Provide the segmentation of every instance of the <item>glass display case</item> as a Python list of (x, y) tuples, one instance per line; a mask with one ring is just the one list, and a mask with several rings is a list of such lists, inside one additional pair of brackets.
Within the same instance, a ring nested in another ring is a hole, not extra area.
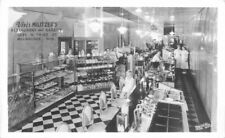
[(74, 74), (75, 66), (74, 62), (75, 58), (67, 58), (69, 57), (62, 58), (58, 57), (60, 58), (56, 58), (49, 60), (50, 59), (45, 59), (41, 62), (37, 62), (23, 63), (19, 64), (19, 71), (22, 72), (28, 71), (33, 72), (32, 77), (33, 77), (32, 82), (33, 82), (34, 100), (35, 112), (40, 111), (38, 110), (43, 109), (43, 107), (48, 107), (49, 103), (53, 103), (57, 100), (65, 96), (72, 91), (68, 90), (70, 91), (64, 90), (74, 84)]
[(33, 77), (33, 73), (31, 72), (25, 72), (27, 73), (18, 74), (8, 77), (8, 114), (9, 118), (8, 123), (9, 129), (11, 129), (11, 127), (16, 125), (22, 121), (26, 119), (30, 116), (33, 115), (35, 109), (34, 98), (34, 92)]

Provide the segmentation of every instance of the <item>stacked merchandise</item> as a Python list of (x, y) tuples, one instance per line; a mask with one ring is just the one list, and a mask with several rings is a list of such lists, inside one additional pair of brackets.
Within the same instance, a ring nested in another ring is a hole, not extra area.
[(34, 74), (34, 79), (35, 97), (35, 101), (38, 101), (43, 99), (47, 97), (47, 96), (54, 95), (54, 93), (58, 92), (61, 89), (58, 86), (58, 77), (64, 76), (66, 74), (65, 69), (65, 67), (59, 66), (57, 66), (50, 70), (44, 70), (36, 71)]
[(115, 63), (110, 60), (106, 60), (100, 57), (96, 58), (90, 59), (78, 59), (76, 65), (77, 63), (76, 74), (76, 82), (77, 90), (78, 92), (82, 91), (98, 89), (106, 88), (110, 88), (111, 84), (111, 83), (114, 79), (115, 71), (114, 64)]

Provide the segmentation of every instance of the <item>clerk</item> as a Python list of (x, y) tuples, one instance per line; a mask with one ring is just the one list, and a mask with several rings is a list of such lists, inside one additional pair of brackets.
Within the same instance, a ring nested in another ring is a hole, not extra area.
[(125, 83), (123, 84), (125, 84), (123, 88), (122, 87), (122, 91), (120, 95), (120, 98), (128, 98), (132, 92), (132, 91), (136, 85), (136, 83), (135, 79), (134, 79), (131, 71), (127, 71), (126, 74)]
[(153, 68), (157, 69), (155, 68), (159, 68), (157, 67), (159, 66), (161, 61), (162, 61), (161, 53), (159, 50), (154, 56), (151, 61), (152, 63), (150, 64), (154, 67)]
[(161, 62), (162, 61), (161, 52), (159, 50), (154, 56), (151, 61), (152, 62)]

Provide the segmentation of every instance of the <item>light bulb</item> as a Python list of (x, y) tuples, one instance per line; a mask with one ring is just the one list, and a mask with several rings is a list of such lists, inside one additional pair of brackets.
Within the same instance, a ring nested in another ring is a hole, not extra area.
[(89, 26), (93, 32), (98, 32), (100, 30), (101, 26), (101, 24), (96, 20), (92, 21), (89, 25)]
[(121, 34), (125, 34), (127, 32), (127, 28), (123, 26), (121, 26), (117, 29), (120, 33)]
[(140, 35), (142, 31), (139, 29), (137, 31), (136, 29), (136, 33), (139, 35)]
[(170, 16), (170, 21), (174, 21), (175, 20), (175, 16), (171, 15), (173, 16)]

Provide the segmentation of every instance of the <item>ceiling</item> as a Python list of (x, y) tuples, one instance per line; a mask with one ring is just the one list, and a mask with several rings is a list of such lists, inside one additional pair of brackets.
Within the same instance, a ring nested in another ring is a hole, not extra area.
[[(175, 25), (176, 31), (185, 27), (185, 23), (186, 25), (194, 15), (198, 14), (198, 12), (203, 8), (197, 7), (141, 7), (142, 12), (141, 13), (137, 13), (136, 11), (137, 7), (102, 7), (104, 8), (96, 7), (97, 8), (91, 7), (22, 7), (18, 8), (13, 8), (18, 11), (29, 12), (36, 12), (49, 14), (61, 16), (80, 20), (85, 20), (90, 18), (101, 17), (100, 20), (101, 19), (106, 23), (114, 23), (116, 24), (121, 23), (122, 19), (121, 17), (125, 18), (123, 22), (131, 24), (131, 26), (137, 26), (137, 24), (153, 24), (157, 26), (159, 28), (163, 28), (163, 27), (165, 23), (170, 24), (170, 23)], [(169, 18), (174, 15), (174, 19), (173, 21)], [(147, 15), (150, 17), (146, 18), (146, 16)], [(100, 11), (102, 10), (103, 12)]]

